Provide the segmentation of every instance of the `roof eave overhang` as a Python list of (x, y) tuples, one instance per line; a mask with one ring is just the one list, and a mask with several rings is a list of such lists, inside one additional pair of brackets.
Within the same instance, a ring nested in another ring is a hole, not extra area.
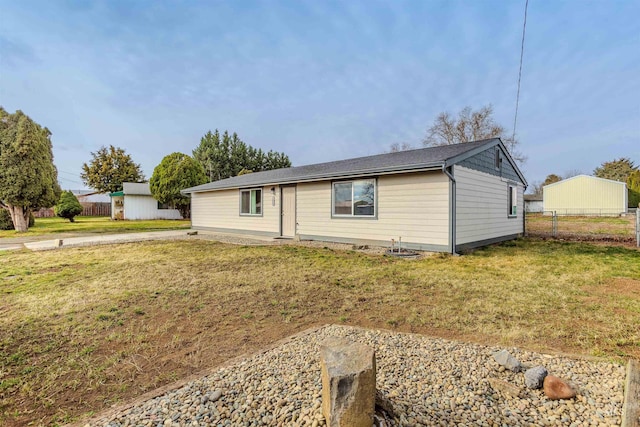
[(376, 175), (388, 175), (400, 173), (435, 171), (441, 171), (445, 162), (438, 162), (440, 163), (425, 165), (409, 165), (402, 167), (390, 168), (380, 168), (356, 171), (352, 171), (341, 173), (312, 175), (301, 178), (295, 178), (258, 182), (252, 184), (238, 185), (237, 184), (197, 190), (189, 189), (181, 190), (181, 194), (187, 194), (216, 191), (274, 185), (286, 185), (300, 183), (341, 179), (366, 177)]

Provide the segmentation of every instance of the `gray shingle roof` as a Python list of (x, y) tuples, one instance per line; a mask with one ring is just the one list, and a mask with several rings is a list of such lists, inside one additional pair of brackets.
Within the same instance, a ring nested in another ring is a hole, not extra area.
[(225, 179), (182, 190), (183, 193), (189, 193), (216, 190), (289, 183), (347, 177), (394, 172), (430, 169), (437, 169), (449, 164), (453, 159), (456, 163), (458, 157), (487, 145), (494, 145), (501, 141), (497, 138), (445, 146), (431, 147), (376, 155), (296, 167), (286, 168), (252, 173)]
[(150, 183), (139, 183), (123, 182), (123, 191), (125, 195), (151, 195), (150, 187)]

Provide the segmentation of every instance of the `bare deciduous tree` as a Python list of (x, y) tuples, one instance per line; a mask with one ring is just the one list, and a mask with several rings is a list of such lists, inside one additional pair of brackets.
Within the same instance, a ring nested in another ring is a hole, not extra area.
[(406, 142), (399, 143), (397, 142), (390, 145), (389, 152), (394, 153), (392, 152), (397, 152), (410, 150), (415, 148), (410, 144)]
[(566, 179), (583, 174), (583, 172), (578, 169), (570, 169), (563, 174), (562, 178), (565, 179)]
[(524, 155), (516, 150), (518, 141), (511, 136), (508, 136), (504, 127), (496, 123), (493, 117), (493, 106), (487, 105), (474, 112), (470, 107), (463, 108), (456, 118), (446, 111), (439, 114), (431, 127), (427, 130), (427, 134), (423, 141), (423, 145), (428, 146), (436, 146), (449, 145), (499, 137), (513, 158), (521, 164), (527, 159)]
[(538, 195), (542, 195), (543, 194), (543, 190), (542, 189), (543, 185), (541, 181), (533, 181), (528, 189), (528, 194)]

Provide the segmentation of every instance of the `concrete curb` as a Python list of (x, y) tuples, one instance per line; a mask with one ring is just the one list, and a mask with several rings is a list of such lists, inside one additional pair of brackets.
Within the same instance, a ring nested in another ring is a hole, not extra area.
[(24, 244), (9, 244), (11, 245), (6, 245), (0, 246), (0, 251), (7, 251), (20, 250), (25, 248)]

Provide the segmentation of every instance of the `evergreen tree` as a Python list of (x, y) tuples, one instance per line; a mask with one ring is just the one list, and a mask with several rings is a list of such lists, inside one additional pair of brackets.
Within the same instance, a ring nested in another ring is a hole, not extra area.
[(639, 168), (634, 164), (634, 162), (627, 158), (622, 158), (611, 161), (602, 163), (602, 165), (596, 168), (592, 174), (597, 177), (614, 180), (617, 181), (626, 182), (630, 174)]
[(179, 192), (183, 189), (199, 185), (207, 182), (205, 172), (200, 163), (189, 156), (182, 153), (176, 152), (164, 157), (159, 165), (154, 169), (153, 174), (150, 180), (150, 189), (153, 197), (161, 203), (169, 204), (180, 211), (183, 218), (190, 218), (190, 198), (184, 195)]
[(640, 206), (640, 170), (637, 169), (630, 173), (627, 179), (628, 197), (628, 206), (636, 208)]
[(216, 128), (215, 132), (208, 131), (201, 139), (199, 146), (193, 150), (193, 158), (201, 164), (205, 171), (209, 182), (218, 180), (238, 175), (242, 170), (256, 172), (281, 168), (290, 167), (291, 163), (287, 155), (283, 153), (271, 151), (265, 154), (262, 149), (257, 149), (243, 142), (236, 133), (230, 135), (226, 130), (222, 135)]
[(75, 216), (79, 215), (83, 210), (82, 206), (75, 195), (70, 191), (63, 191), (60, 197), (58, 204), (55, 206), (54, 211), (57, 216), (68, 219), (70, 222), (74, 222)]
[(31, 212), (44, 207), (50, 207), (55, 204), (60, 194), (60, 189), (57, 179), (57, 170), (53, 163), (52, 145), (50, 140), (51, 132), (46, 128), (39, 125), (21, 111), (10, 114), (0, 106), (0, 207), (8, 211), (15, 228), (19, 232), (27, 232), (29, 225), (29, 219)]
[(83, 164), (81, 175), (84, 184), (100, 192), (113, 192), (122, 191), (122, 182), (145, 182), (145, 177), (140, 166), (133, 161), (130, 155), (125, 153), (123, 149), (110, 145), (108, 148), (103, 146), (96, 152), (91, 153), (92, 157), (91, 162)]
[[(15, 230), (15, 227), (11, 218), (9, 211), (5, 209), (0, 209), (0, 230)], [(33, 214), (34, 213), (30, 213), (28, 221), (28, 227), (30, 228), (34, 226), (35, 222), (35, 218)]]

